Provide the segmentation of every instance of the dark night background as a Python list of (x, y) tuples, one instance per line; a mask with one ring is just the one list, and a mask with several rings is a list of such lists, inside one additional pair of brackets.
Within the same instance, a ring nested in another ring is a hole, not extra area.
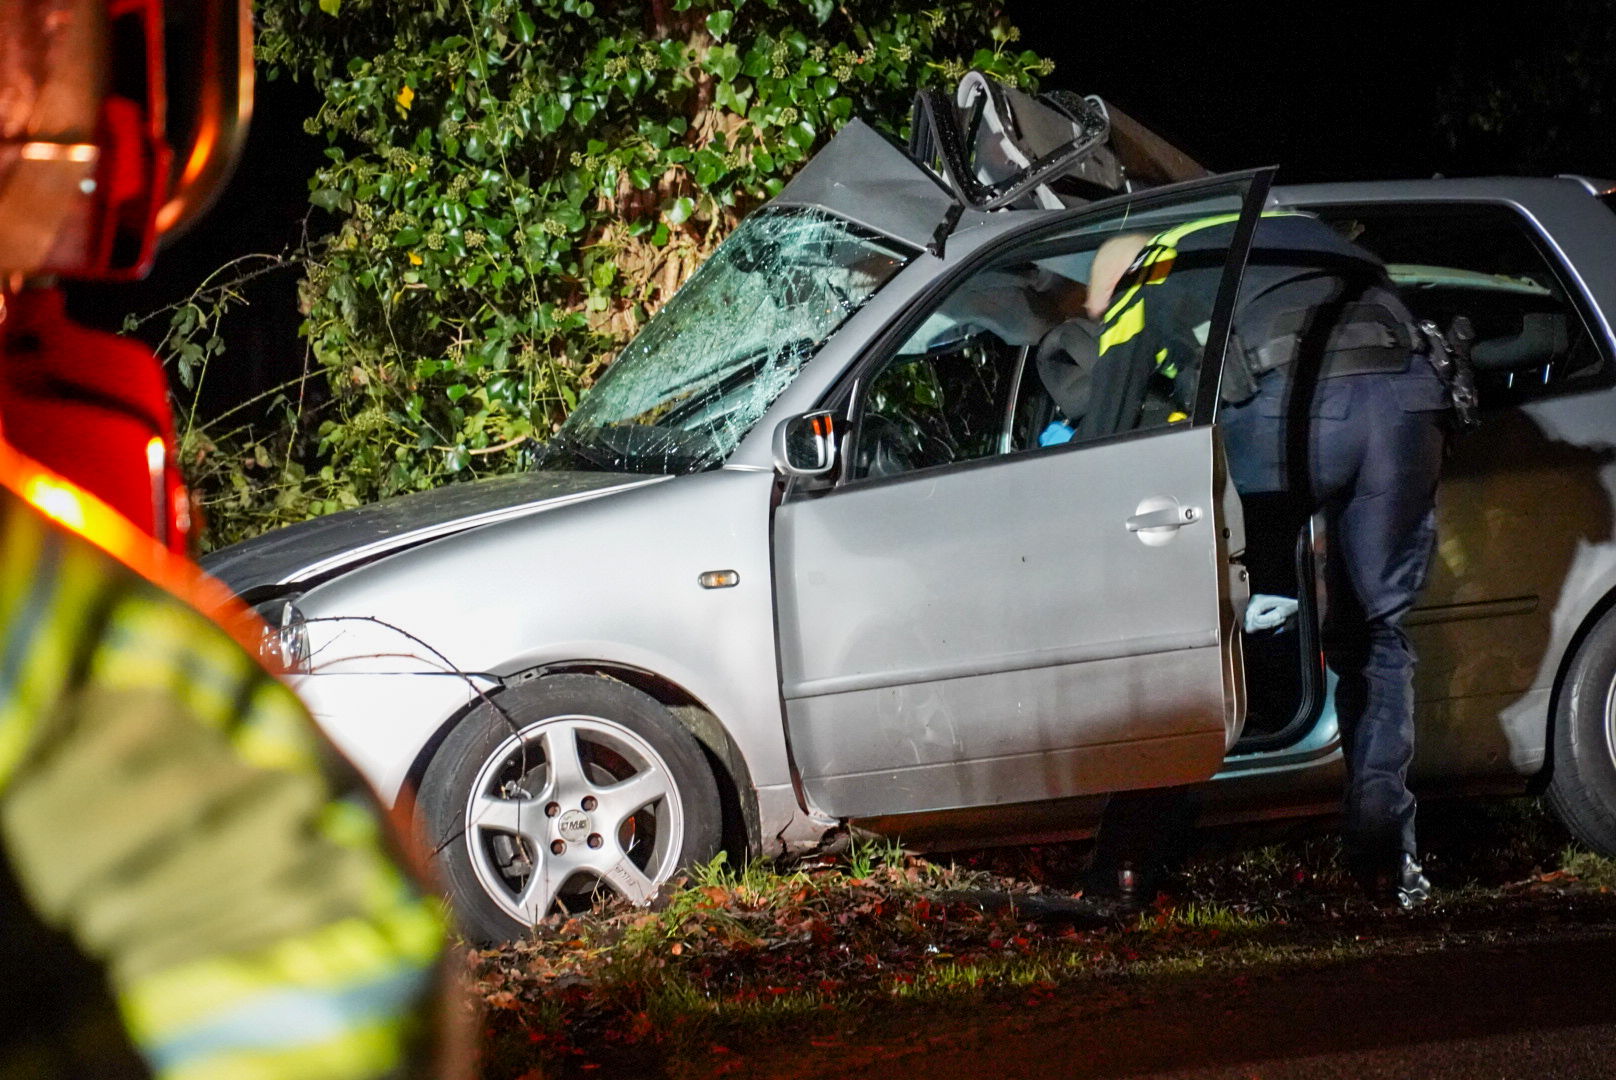
[[(1491, 0), (1415, 4), (1338, 3), (1254, 6), (1174, 2), (1115, 3), (1008, 0), (1006, 13), (1022, 32), (1021, 44), (1058, 64), (1044, 87), (1099, 93), (1215, 171), (1278, 163), (1281, 182), (1511, 173), (1616, 175), (1616, 154), (1607, 113), (1616, 109), (1616, 9), (1608, 0), (1549, 0), (1531, 7)], [(74, 289), (73, 311), (86, 322), (116, 330), (127, 313), (146, 313), (184, 298), (213, 269), (246, 252), (280, 252), (299, 239), (308, 212), (306, 180), (320, 164), (323, 141), (303, 133), (301, 124), (321, 103), (313, 88), (284, 80), (259, 83), (258, 108), (244, 160), (226, 193), (203, 224), (165, 249), (157, 274), (139, 285)], [(282, 271), (261, 280), (247, 295), (251, 305), (228, 318), (226, 356), (209, 371), (201, 411), (207, 415), (294, 376), (303, 366), (293, 271)], [(159, 342), (167, 319), (149, 322), (145, 338)], [(319, 230), (324, 214), (314, 210), (308, 227)]]

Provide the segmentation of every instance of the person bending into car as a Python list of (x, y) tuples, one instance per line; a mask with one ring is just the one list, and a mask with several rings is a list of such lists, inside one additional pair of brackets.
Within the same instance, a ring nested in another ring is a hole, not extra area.
[[(1330, 547), (1326, 568), (1325, 655), (1339, 679), (1334, 697), (1347, 769), (1341, 833), (1352, 871), (1373, 897), (1412, 907), (1428, 899), (1430, 887), (1417, 858), (1414, 797), (1406, 783), (1414, 748), (1413, 650), (1402, 624), (1425, 580), (1435, 538), (1434, 500), (1443, 446), (1447, 388), (1417, 351), (1418, 330), (1378, 259), (1309, 214), (1269, 213), (1260, 218), (1233, 320), (1219, 413), (1232, 480), (1241, 496), (1287, 494), (1297, 528), (1317, 509), (1325, 514)], [(1086, 310), (1102, 322), (1090, 406), (1078, 424), (1078, 437), (1097, 437), (1134, 428), (1152, 383), (1191, 413), (1204, 335), (1190, 311), (1210, 311), (1236, 224), (1228, 216), (1192, 221), (1151, 237), (1136, 233), (1113, 238), (1097, 249)], [(1255, 597), (1247, 629), (1271, 626), (1294, 610), (1294, 604)]]

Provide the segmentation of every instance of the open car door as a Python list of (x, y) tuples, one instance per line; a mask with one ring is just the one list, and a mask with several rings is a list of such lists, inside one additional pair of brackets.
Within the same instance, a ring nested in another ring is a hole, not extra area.
[[(1196, 782), (1213, 776), (1244, 722), (1238, 625), (1246, 600), (1239, 505), (1226, 479), (1212, 415), (1234, 301), (1271, 170), (1188, 184), (1039, 221), (957, 271), (922, 308), (906, 312), (859, 369), (839, 481), (829, 490), (794, 484), (775, 513), (775, 560), (782, 684), (794, 768), (816, 808), (840, 817), (866, 817), (991, 805)], [(1097, 244), (1119, 232), (1163, 229), (1222, 213), (1238, 222), (1215, 289), (1194, 319), (1206, 342), (1192, 414), (1086, 442), (1044, 447), (1024, 419), (1037, 404), (1025, 346), (1015, 347), (1003, 327), (978, 331), (951, 314), (971, 308), (971, 290), (1002, 289), (1005, 280), (1082, 282)], [(895, 432), (912, 434), (885, 448), (872, 445)]]

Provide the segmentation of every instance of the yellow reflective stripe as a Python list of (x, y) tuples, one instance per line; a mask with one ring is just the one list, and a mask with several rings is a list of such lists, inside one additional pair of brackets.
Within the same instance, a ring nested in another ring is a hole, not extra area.
[[(1144, 305), (1136, 296), (1138, 287), (1134, 286), (1128, 295), (1135, 296), (1135, 301), (1116, 314), (1108, 314), (1098, 344), (1098, 355), (1103, 356), (1109, 349), (1127, 342), (1141, 333), (1144, 328)], [(1113, 313), (1117, 313), (1117, 308), (1113, 307)]]
[(1101, 356), (1108, 350), (1137, 336), (1144, 328), (1143, 298), (1140, 294), (1141, 286), (1157, 284), (1166, 279), (1176, 258), (1176, 250), (1153, 243), (1140, 254), (1138, 267), (1129, 277), (1129, 283), (1119, 296), (1114, 299), (1103, 320), (1098, 352)]
[(4, 789), (12, 773), (23, 756), (29, 743), (33, 727), (0, 711), (0, 790)]
[(452, 921), (445, 901), (438, 895), (418, 896), (415, 886), (394, 862), (378, 857), (388, 849), (379, 818), (368, 805), (355, 800), (339, 799), (328, 802), (321, 811), (315, 826), (322, 836), (339, 846), (368, 857), (370, 862), (361, 900), (369, 912), (386, 912), (421, 905), (431, 918), (439, 946)]
[(0, 787), (4, 786), (28, 749), (37, 725), (75, 675), (89, 629), (109, 583), (105, 565), (95, 552), (55, 541), (47, 527), (30, 513), (6, 513), (3, 568), (5, 607), (0, 610), (0, 736)]
[(36, 584), (34, 570), (42, 555), (48, 530), (35, 515), (24, 510), (20, 503), (6, 505), (5, 497), (0, 495), (0, 506), (5, 509), (0, 515), (0, 551), (4, 558), (0, 562), (0, 630), (11, 626), (21, 605), (30, 591)]
[(239, 709), (238, 696), (257, 669), (234, 644), (214, 631), (204, 618), (182, 606), (136, 602), (120, 604), (109, 616), (105, 639), (91, 670), (91, 678), (108, 689), (154, 690), (181, 695), (179, 704), (208, 726), (223, 730)]
[(394, 1021), (358, 1027), (337, 1038), (274, 1052), (246, 1051), (214, 1055), (157, 1071), (158, 1080), (358, 1080), (386, 1075), (401, 1065), (405, 1043), (405, 1031), (402, 1022)]
[[(418, 902), (414, 888), (393, 863), (374, 858), (374, 853), (387, 850), (379, 819), (369, 806), (355, 800), (339, 799), (328, 802), (321, 810), (315, 826), (321, 835), (340, 847), (372, 857), (374, 861), (364, 882), (361, 901), (367, 911), (386, 911), (396, 906)], [(440, 930), (449, 922), (438, 898), (434, 896), (423, 901), (438, 908)]]
[[(308, 772), (318, 768), (318, 751), (308, 726), (307, 716), (295, 695), (283, 685), (264, 678), (253, 688), (243, 719), (232, 736), (232, 744), (244, 761), (266, 768)], [(360, 811), (367, 821), (372, 820), (369, 810)]]
[(1114, 300), (1104, 317), (1104, 322), (1109, 324), (1120, 317), (1123, 311), (1139, 297), (1140, 284), (1136, 281), (1129, 284), (1122, 294)]
[[(1102, 356), (1111, 348), (1131, 340), (1143, 332), (1145, 316), (1143, 298), (1140, 292), (1142, 286), (1159, 284), (1168, 278), (1176, 261), (1176, 245), (1185, 237), (1197, 231), (1236, 221), (1242, 216), (1238, 211), (1185, 222), (1155, 236), (1141, 254), (1139, 267), (1131, 276), (1131, 283), (1114, 301), (1104, 317), (1098, 352)], [(1298, 211), (1264, 211), (1261, 217), (1308, 216)], [(1159, 368), (1166, 358), (1166, 349), (1156, 356), (1156, 363)], [(1170, 378), (1177, 378), (1176, 368), (1163, 371)]]
[(0, 485), (30, 505), (32, 511), (51, 520), (55, 526), (101, 550), (122, 566), (211, 617), (255, 657), (263, 622), (223, 585), (206, 574), (186, 557), (168, 550), (94, 495), (21, 454), (0, 436)]
[(23, 753), (32, 732), (32, 725), (15, 701), (17, 676), (10, 674), (9, 665), (22, 663), (21, 643), (15, 640), (23, 608), (42, 585), (33, 571), (39, 560), (45, 534), (31, 514), (13, 512), (0, 514), (0, 604), (0, 789)]
[(352, 848), (362, 848), (382, 845), (382, 834), (377, 816), (367, 806), (351, 800), (338, 800), (326, 804), (321, 813), (319, 827), (322, 834), (342, 846)]
[[(1178, 242), (1193, 232), (1238, 220), (1241, 215), (1238, 211), (1195, 220), (1181, 224), (1156, 236), (1151, 243), (1175, 247)], [(1309, 215), (1302, 211), (1290, 210), (1261, 211), (1260, 218), (1275, 218), (1289, 216), (1305, 217)]]
[(1158, 234), (1151, 243), (1173, 247), (1186, 236), (1196, 231), (1239, 220), (1240, 212), (1233, 212), (1190, 221)]
[(318, 770), (317, 746), (293, 694), (269, 680), (255, 661), (203, 616), (192, 609), (168, 603), (151, 603), (137, 597), (118, 605), (109, 617), (105, 640), (96, 654), (90, 675), (102, 686), (116, 690), (153, 690), (167, 694), (204, 724), (227, 733), (244, 762), (259, 767), (313, 773)]
[(131, 1035), (140, 1045), (160, 1045), (222, 1013), (238, 1010), (265, 996), (292, 989), (332, 990), (361, 983), (378, 981), (398, 973), (433, 965), (443, 942), (444, 927), (436, 907), (424, 899), (410, 899), (372, 919), (352, 917), (282, 941), (252, 956), (209, 957), (170, 968), (136, 980), (120, 990), (119, 999)]

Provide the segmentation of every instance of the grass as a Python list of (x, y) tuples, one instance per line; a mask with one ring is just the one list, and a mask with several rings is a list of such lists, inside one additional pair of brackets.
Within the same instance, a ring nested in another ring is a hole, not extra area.
[(1560, 871), (1577, 879), (1586, 886), (1602, 890), (1616, 890), (1616, 861), (1575, 846), (1569, 846), (1562, 850), (1560, 861)]
[(1145, 913), (1140, 916), (1140, 930), (1146, 932), (1163, 927), (1208, 930), (1214, 930), (1223, 933), (1251, 932), (1265, 928), (1275, 922), (1275, 916), (1265, 911), (1244, 909), (1228, 904), (1191, 901), (1162, 908), (1156, 913)]

